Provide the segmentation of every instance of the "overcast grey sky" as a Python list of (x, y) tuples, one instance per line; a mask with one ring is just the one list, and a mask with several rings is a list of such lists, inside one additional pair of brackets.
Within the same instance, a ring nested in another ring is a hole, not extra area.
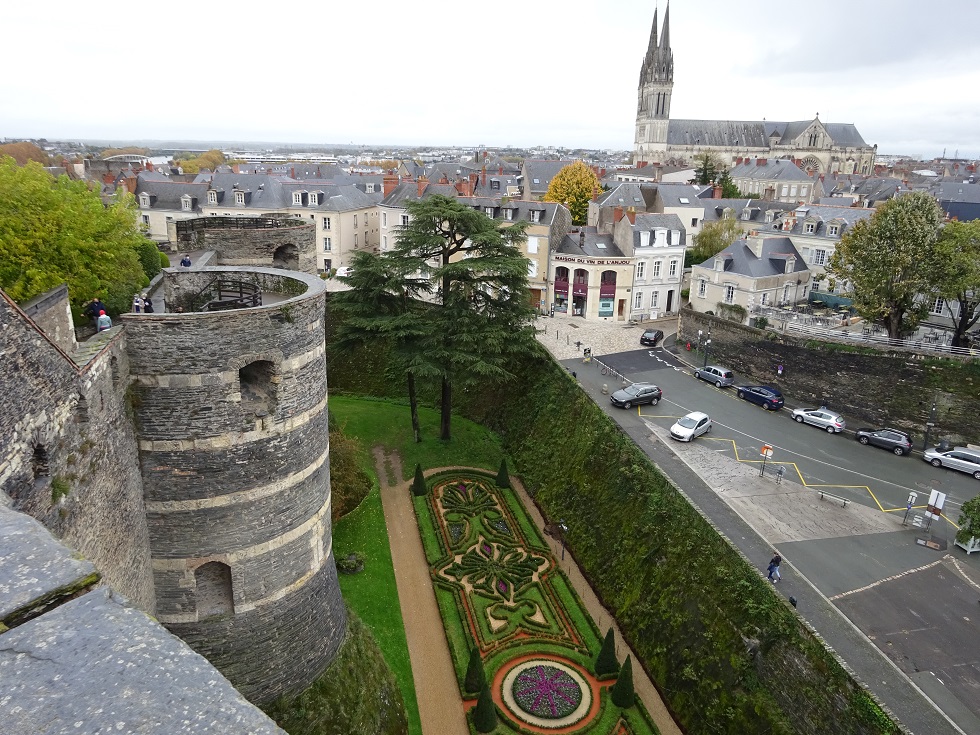
[[(654, 0), (528, 0), (512, 3), (467, 3), (454, 0), (271, 3), (266, 1), (137, 3), (106, 0), (97, 4), (48, 0), (43, 10), (22, 0), (5, 8), (0, 84), (0, 137), (222, 140), (376, 144), (543, 145), (627, 149), (632, 147), (637, 81), (655, 6)], [(673, 0), (670, 7), (675, 77), (672, 118), (803, 120), (819, 112), (825, 122), (854, 122), (868, 143), (878, 143), (880, 153), (980, 156), (980, 44), (970, 40), (980, 20), (980, 0), (826, 0), (818, 4), (764, 0)]]

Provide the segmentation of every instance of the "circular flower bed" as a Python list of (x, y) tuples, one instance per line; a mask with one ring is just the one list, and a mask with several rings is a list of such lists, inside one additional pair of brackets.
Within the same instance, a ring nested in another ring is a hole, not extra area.
[(569, 666), (552, 660), (539, 659), (524, 662), (514, 667), (505, 677), (503, 683), (503, 699), (513, 714), (526, 723), (543, 728), (563, 728), (581, 721), (589, 711), (592, 699), (591, 689), (581, 675)]

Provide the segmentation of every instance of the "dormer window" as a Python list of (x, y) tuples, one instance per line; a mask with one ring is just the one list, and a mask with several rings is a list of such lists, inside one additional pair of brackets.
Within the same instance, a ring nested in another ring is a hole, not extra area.
[(218, 203), (218, 192), (214, 190), (209, 190), (207, 194), (207, 198), (208, 204), (215, 205)]
[(499, 190), (500, 188), (500, 181), (496, 179), (491, 179), (490, 183), (491, 185), (491, 189), (494, 190)]
[(494, 216), (494, 208), (492, 207), (485, 207), (484, 210), (485, 213), (488, 217), (493, 218)]
[(816, 223), (812, 222), (806, 222), (804, 225), (804, 233), (809, 234), (813, 234), (816, 230)]
[(832, 224), (828, 226), (828, 236), (837, 236), (840, 231), (840, 226), (836, 224)]
[(146, 208), (150, 207), (150, 198), (148, 194), (144, 193), (140, 195), (140, 206)]
[(192, 198), (188, 195), (181, 196), (181, 201), (182, 211), (192, 211), (193, 207), (193, 202)]
[(236, 205), (245, 205), (245, 191), (235, 191), (235, 201)]
[(511, 221), (513, 220), (513, 210), (508, 208), (504, 210), (504, 215), (506, 220)]
[(539, 223), (541, 220), (541, 214), (540, 210), (530, 210), (529, 215), (530, 221), (533, 223)]
[(315, 192), (309, 194), (309, 206), (318, 206), (318, 194)]
[(640, 231), (640, 247), (646, 247), (650, 245), (650, 231)]
[(303, 205), (303, 192), (293, 192), (292, 197), (292, 201), (293, 205)]

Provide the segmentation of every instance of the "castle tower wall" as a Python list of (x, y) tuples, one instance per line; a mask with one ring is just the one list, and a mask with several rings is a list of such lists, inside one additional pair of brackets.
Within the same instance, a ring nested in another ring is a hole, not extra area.
[(287, 268), (311, 274), (317, 273), (316, 228), (315, 223), (296, 218), (267, 216), (263, 217), (204, 217), (174, 222), (174, 236), (179, 248), (187, 250), (212, 250), (217, 253), (219, 265)]
[(223, 267), (190, 271), (168, 270), (165, 279), (167, 305), (180, 301), (179, 293), (197, 290), (201, 278), (243, 279), (285, 299), (272, 305), (223, 311), (126, 316), (125, 321), (159, 620), (206, 657), (252, 701), (262, 703), (303, 690), (328, 666), (345, 636), (346, 618), (331, 548), (326, 369), (324, 343), (324, 286), (321, 279), (291, 271)]

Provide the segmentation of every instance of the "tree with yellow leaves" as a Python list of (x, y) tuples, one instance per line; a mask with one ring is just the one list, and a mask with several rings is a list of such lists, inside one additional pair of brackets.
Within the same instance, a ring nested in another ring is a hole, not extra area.
[(551, 181), (544, 199), (548, 202), (557, 202), (563, 204), (570, 210), (573, 224), (578, 225), (585, 225), (588, 212), (588, 203), (595, 193), (602, 190), (600, 182), (593, 170), (580, 160), (576, 162), (562, 168)]

